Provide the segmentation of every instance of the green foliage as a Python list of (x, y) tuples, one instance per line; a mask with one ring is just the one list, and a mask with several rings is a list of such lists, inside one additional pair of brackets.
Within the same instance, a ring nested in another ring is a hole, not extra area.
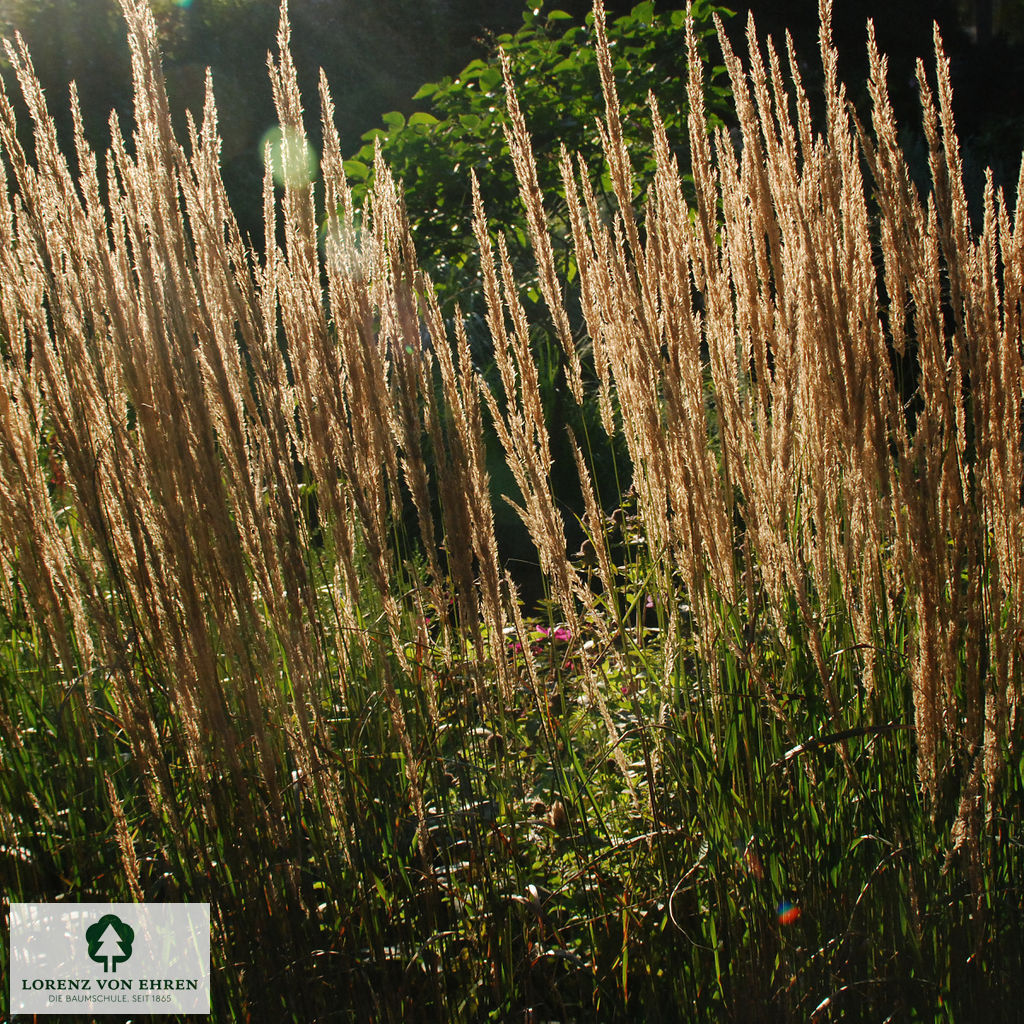
[[(595, 483), (602, 494), (611, 495), (618, 486), (611, 443), (602, 447), (596, 407), (589, 401), (580, 409), (568, 394), (561, 366), (562, 354), (552, 338), (541, 338), (548, 319), (537, 285), (537, 273), (514, 169), (505, 137), (506, 98), (498, 51), (507, 53), (520, 105), (526, 115), (551, 234), (553, 254), (562, 281), (573, 329), (582, 338), (583, 326), (576, 295), (576, 268), (558, 164), (562, 146), (585, 161), (599, 203), (605, 211), (614, 208), (611, 183), (603, 157), (597, 123), (605, 108), (594, 48), (595, 32), (592, 14), (580, 25), (564, 10), (528, 7), (518, 32), (497, 36), (491, 58), (472, 60), (458, 75), (423, 85), (413, 98), (427, 107), (407, 116), (397, 111), (383, 115), (383, 127), (366, 133), (364, 145), (345, 165), (360, 206), (372, 188), (376, 146), (402, 186), (420, 261), (431, 276), (444, 311), (451, 316), (457, 304), (464, 317), (478, 366), (491, 379), (489, 337), (483, 322), (484, 302), (477, 275), (476, 243), (471, 227), (471, 171), (476, 173), (492, 229), (505, 233), (511, 260), (534, 331), (546, 414), (581, 437), (589, 436), (597, 462)], [(637, 197), (646, 189), (654, 174), (648, 94), (658, 95), (668, 137), (684, 170), (688, 162), (686, 85), (686, 12), (679, 10), (660, 11), (648, 0), (608, 24), (614, 72)], [(536, 558), (517, 516), (502, 498), (521, 501), (493, 436), (488, 436), (488, 467), (496, 500), (496, 519), (503, 552), (523, 566)], [(553, 456), (563, 488), (558, 497), (576, 515), (583, 510), (575, 479), (567, 432), (555, 433)], [(710, 125), (720, 124), (729, 114), (729, 90), (722, 67), (705, 67), (705, 92)], [(707, 0), (696, 0), (691, 9), (697, 37), (705, 44), (715, 36), (714, 16), (731, 13)], [(519, 580), (532, 594), (530, 573), (520, 571)]]
[[(366, 133), (364, 146), (345, 164), (360, 202), (371, 186), (375, 144), (379, 143), (386, 161), (404, 188), (419, 253), (446, 302), (458, 299), (464, 311), (472, 306), (475, 278), (465, 270), (476, 248), (470, 227), (470, 171), (476, 172), (492, 226), (506, 232), (511, 255), (522, 280), (529, 282), (532, 268), (518, 188), (503, 130), (506, 121), (505, 92), (497, 53), (487, 60), (473, 60), (457, 76), (426, 84), (413, 97), (428, 107), (407, 117), (395, 112), (383, 116), (384, 127)], [(561, 145), (586, 160), (600, 200), (610, 205), (611, 185), (601, 155), (597, 119), (603, 111), (602, 91), (595, 57), (593, 15), (580, 26), (565, 11), (537, 6), (525, 12), (520, 30), (496, 37), (495, 44), (508, 55), (519, 100), (527, 118), (560, 269), (571, 285), (575, 270), (567, 244), (558, 164)], [(653, 178), (649, 92), (659, 96), (668, 136), (682, 165), (686, 165), (685, 11), (658, 11), (651, 0), (647, 0), (609, 24), (617, 89), (638, 192)], [(707, 102), (713, 125), (728, 116), (728, 89), (722, 67), (705, 69)], [(691, 7), (698, 37), (705, 41), (714, 35), (713, 15), (730, 13), (708, 0), (698, 0)]]
[[(974, 1020), (974, 1006), (1013, 991), (1012, 964), (1018, 959), (1022, 856), (1010, 817), (998, 821), (1007, 841), (986, 865), (993, 942), (982, 945), (961, 874), (947, 869), (948, 826), (933, 827), (916, 785), (911, 731), (904, 727), (869, 727), (834, 736), (820, 730), (827, 713), (798, 616), (785, 643), (752, 606), (712, 603), (719, 641), (702, 656), (683, 588), (660, 592), (635, 503), (625, 498), (620, 510), (594, 524), (614, 555), (615, 586), (604, 591), (581, 556), (574, 567), (596, 590), (595, 615), (576, 633), (555, 619), (533, 618), (492, 644), (513, 650), (517, 683), (511, 704), (491, 716), (476, 698), (494, 666), (445, 633), (445, 610), (405, 608), (406, 668), (397, 665), (384, 636), (366, 627), (367, 644), (331, 651), (332, 669), (311, 690), (325, 723), (323, 770), (344, 778), (353, 862), (345, 862), (337, 821), (302, 774), (276, 766), (292, 786), (283, 808), (296, 848), (279, 850), (265, 837), (235, 835), (195, 819), (197, 864), (181, 858), (172, 823), (155, 817), (131, 762), (110, 673), (92, 672), (67, 685), (23, 622), (4, 622), (0, 659), (0, 719), (21, 742), (6, 749), (0, 809), (32, 827), (0, 850), (0, 881), (25, 900), (71, 890), (79, 899), (128, 899), (102, 780), (108, 774), (126, 807), (146, 899), (210, 899), (227, 915), (235, 947), (214, 946), (216, 1019), (245, 1020), (248, 1005), (293, 1021), (718, 1020)], [(864, 703), (863, 664), (838, 590), (825, 596), (828, 652), (845, 705)], [(878, 701), (895, 700), (879, 717), (906, 721), (905, 608), (893, 608), (892, 620), (878, 625)], [(152, 694), (151, 713), (185, 814), (201, 803), (185, 740), (160, 694)], [(404, 780), (404, 752), (390, 730), (381, 690), (390, 679), (411, 730), (428, 815), (419, 837)], [(309, 919), (267, 910), (289, 900), (284, 858), (297, 865), (302, 897), (315, 911)], [(770, 669), (795, 734), (765, 704), (752, 662)], [(596, 678), (619, 737), (613, 745), (587, 677)], [(276, 955), (261, 972), (231, 970), (231, 963), (256, 964), (260, 943)], [(1004, 793), (1009, 815), (1024, 789), (1017, 764)], [(319, 618), (331, 616), (329, 570), (321, 581)], [(245, 798), (225, 788), (227, 807), (245, 808)], [(347, 680), (344, 700), (331, 683), (337, 671)]]

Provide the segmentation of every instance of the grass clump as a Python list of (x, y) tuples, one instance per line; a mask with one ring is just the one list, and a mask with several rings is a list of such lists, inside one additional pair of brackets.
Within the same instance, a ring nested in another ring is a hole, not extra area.
[[(550, 323), (527, 318), (502, 237), (488, 231), (485, 180), (472, 181), (482, 291), (496, 371), (484, 378), (458, 318), (446, 320), (417, 257), (397, 184), (381, 166), (362, 210), (352, 205), (324, 82), (322, 183), (265, 180), (266, 246), (258, 254), (240, 234), (221, 186), (214, 94), (184, 145), (172, 135), (150, 9), (125, 0), (135, 79), (135, 129), (100, 162), (79, 130), (72, 171), (23, 48), (8, 48), (35, 128), (34, 152), (21, 148), (9, 100), (0, 100), (5, 189), (0, 215), (0, 554), (5, 635), (0, 713), (0, 877), (10, 898), (209, 900), (213, 910), (216, 1019), (377, 1020), (975, 1019), (980, 1007), (1010, 1018), (1019, 967), (1022, 605), (1021, 254), (1018, 210), (989, 186), (978, 226), (969, 221), (941, 43), (934, 82), (919, 72), (933, 183), (919, 193), (897, 147), (882, 58), (871, 46), (871, 124), (849, 113), (822, 11), (826, 121), (816, 129), (796, 64), (751, 38), (746, 65), (722, 42), (736, 106), (735, 130), (707, 129), (697, 42), (690, 33), (689, 144), (696, 205), (688, 206), (654, 96), (655, 184), (636, 208), (601, 4), (595, 5), (596, 55), (606, 105), (601, 134), (615, 205), (597, 201), (587, 173), (563, 150), (560, 162), (588, 343), (577, 346), (567, 322), (527, 125), (507, 69), (508, 136)], [(583, 548), (568, 554), (566, 513), (553, 496), (551, 438), (534, 356), (538, 330), (560, 347), (568, 385), (627, 454), (620, 494), (597, 493), (588, 459), (603, 439), (571, 438), (583, 502)], [(546, 601), (526, 608), (498, 549), (484, 432), (499, 438), (544, 580)], [(303, 116), (283, 18), (271, 74), (284, 146), (303, 151)], [(336, 214), (319, 223), (314, 188)]]

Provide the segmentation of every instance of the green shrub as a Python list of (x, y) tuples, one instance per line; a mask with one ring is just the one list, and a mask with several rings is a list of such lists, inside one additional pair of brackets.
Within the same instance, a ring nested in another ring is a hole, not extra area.
[[(422, 86), (414, 97), (423, 107), (407, 117), (398, 111), (383, 116), (384, 127), (367, 132), (363, 148), (345, 163), (358, 202), (371, 188), (375, 146), (379, 144), (390, 169), (401, 183), (420, 258), (429, 271), (447, 312), (457, 299), (464, 313), (481, 313), (471, 222), (470, 172), (479, 176), (492, 229), (505, 231), (518, 278), (532, 300), (539, 298), (522, 203), (504, 132), (507, 124), (501, 66), (497, 56), (472, 61), (458, 75)], [(571, 288), (575, 271), (559, 168), (561, 146), (585, 161), (603, 206), (612, 206), (611, 185), (602, 157), (597, 118), (602, 92), (594, 50), (593, 15), (580, 26), (565, 12), (539, 4), (526, 10), (519, 31), (498, 36), (494, 45), (508, 55), (511, 73), (527, 118), (560, 273)], [(653, 179), (655, 168), (648, 97), (651, 92), (663, 99), (666, 131), (685, 172), (687, 160), (687, 131), (685, 10), (658, 11), (654, 0), (647, 0), (608, 24), (622, 114), (636, 176), (637, 197)], [(708, 67), (705, 94), (712, 128), (731, 115), (723, 67)], [(729, 13), (709, 0), (699, 0), (690, 7), (703, 60), (714, 37), (713, 15)]]

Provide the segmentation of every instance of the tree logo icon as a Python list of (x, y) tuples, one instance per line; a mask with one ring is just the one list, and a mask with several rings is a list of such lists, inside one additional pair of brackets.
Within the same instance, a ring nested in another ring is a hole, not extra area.
[(104, 965), (104, 972), (116, 973), (117, 964), (127, 961), (132, 956), (132, 945), (134, 938), (134, 930), (114, 914), (106, 914), (86, 930), (89, 958)]

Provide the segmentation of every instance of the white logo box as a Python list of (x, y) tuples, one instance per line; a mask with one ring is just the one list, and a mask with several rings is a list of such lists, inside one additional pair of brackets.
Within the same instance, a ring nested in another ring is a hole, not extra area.
[(12, 903), (10, 909), (10, 1014), (78, 1014), (92, 1016), (108, 1014), (209, 1014), (210, 942), (209, 903)]

